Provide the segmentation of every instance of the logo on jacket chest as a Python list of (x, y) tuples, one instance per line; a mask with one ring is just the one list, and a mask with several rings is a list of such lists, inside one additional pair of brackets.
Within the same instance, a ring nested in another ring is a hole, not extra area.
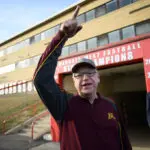
[(113, 113), (109, 112), (108, 113), (108, 120), (113, 120), (111, 119), (116, 120), (116, 118)]

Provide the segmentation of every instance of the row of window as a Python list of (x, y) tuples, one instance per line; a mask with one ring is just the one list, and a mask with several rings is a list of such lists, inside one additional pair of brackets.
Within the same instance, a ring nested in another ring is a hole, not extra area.
[(91, 49), (101, 46), (103, 46), (109, 43), (111, 43), (118, 42), (127, 38), (130, 38), (138, 35), (145, 34), (150, 32), (150, 20), (147, 21), (133, 25), (127, 27), (102, 35), (89, 39), (85, 41), (84, 41), (74, 44), (64, 47), (62, 51), (62, 56), (67, 56), (71, 54), (73, 54), (79, 52), (84, 52)]
[(22, 60), (24, 61), (20, 61), (16, 63), (11, 64), (6, 66), (0, 67), (0, 74), (2, 74), (10, 72), (15, 71), (15, 69), (26, 68), (32, 65), (37, 65), (38, 62), (41, 56), (42, 55), (39, 55), (28, 59)]
[(77, 17), (77, 20), (79, 24), (81, 24), (85, 22), (89, 21), (93, 19), (104, 15), (117, 9), (130, 4), (138, 0), (113, 0), (109, 2), (94, 9), (85, 13), (84, 13)]
[(5, 49), (0, 51), (0, 57), (5, 56), (3, 55), (7, 55), (9, 54), (17, 51), (24, 47), (25, 47), (40, 41), (52, 36), (53, 36), (58, 32), (60, 25), (58, 25), (41, 33), (31, 37), (30, 38), (20, 42), (16, 44)]
[[(85, 22), (87, 22), (95, 18), (105, 15), (105, 14), (115, 10), (119, 8), (130, 4), (138, 0), (113, 0), (103, 5), (99, 6), (96, 8), (84, 13), (77, 17), (77, 20), (79, 24), (81, 24)], [(55, 35), (58, 31), (60, 27), (60, 24), (57, 25), (43, 32), (33, 36), (28, 39), (27, 39), (16, 44), (5, 49), (0, 51), (0, 57), (1, 57), (8, 54), (15, 52), (26, 46), (30, 45), (41, 40), (43, 40), (49, 37), (51, 37)]]
[[(67, 46), (62, 49), (62, 55), (60, 56), (66, 56), (79, 52), (83, 52), (88, 51), (91, 49), (95, 48), (99, 46), (103, 46), (109, 43), (117, 42), (123, 39), (124, 39), (147, 33), (149, 33), (150, 31), (150, 20), (148, 20), (148, 21), (126, 27), (119, 30), (114, 31), (107, 34), (101, 35), (78, 43)], [(37, 65), (38, 62), (41, 56), (42, 55), (38, 55), (28, 59), (23, 60), (16, 63), (11, 64), (6, 66), (0, 67), (0, 74), (9, 73), (7, 72), (15, 71), (15, 69), (26, 68), (32, 65)]]
[(14, 82), (15, 83), (12, 83), (0, 84), (0, 95), (5, 95), (18, 93), (22, 93), (36, 91), (36, 90), (33, 83), (30, 81), (31, 82), (26, 82), (18, 84)]

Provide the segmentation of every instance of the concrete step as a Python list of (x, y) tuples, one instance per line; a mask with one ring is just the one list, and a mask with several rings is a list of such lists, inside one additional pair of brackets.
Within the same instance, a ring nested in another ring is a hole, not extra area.
[(49, 129), (44, 129), (40, 132), (36, 132), (36, 134), (34, 131), (33, 136), (33, 140), (37, 140), (38, 139), (43, 135), (47, 133), (49, 133)]
[(17, 135), (23, 136), (31, 138), (31, 132), (29, 133), (20, 133), (22, 132), (15, 134)]
[[(39, 138), (46, 133), (47, 133), (49, 132), (50, 134), (50, 115), (49, 115), (47, 116), (46, 116), (36, 121), (34, 125), (33, 136), (34, 134), (34, 140), (38, 139)], [(25, 126), (18, 134), (20, 135), (27, 136), (31, 137), (32, 128), (32, 124)]]
[(50, 129), (50, 124), (35, 124), (34, 128), (44, 128), (49, 127)]
[[(34, 138), (34, 140), (38, 139), (39, 138), (46, 133), (50, 132), (50, 130), (49, 126), (45, 128), (40, 128), (42, 127), (38, 128), (34, 128), (33, 134)], [(31, 130), (30, 128), (26, 128), (22, 130), (18, 133), (17, 134), (19, 135), (31, 137), (31, 133), (32, 135)]]
[[(46, 133), (50, 133), (50, 114), (43, 117), (38, 120), (35, 119), (39, 116), (39, 115), (43, 114), (42, 113), (36, 116), (36, 117), (32, 118), (32, 121), (30, 118), (30, 123), (28, 120), (27, 123), (20, 124), (18, 128), (17, 126), (15, 130), (13, 131), (15, 132), (16, 130), (16, 134), (18, 135), (25, 136), (31, 138), (32, 136), (32, 122), (35, 120), (36, 120), (34, 125), (33, 131), (34, 139), (35, 140), (39, 138)], [(8, 132), (9, 135), (12, 131), (10, 133)]]
[(50, 117), (48, 118), (44, 118), (37, 121), (37, 124), (39, 122), (46, 123), (50, 123)]

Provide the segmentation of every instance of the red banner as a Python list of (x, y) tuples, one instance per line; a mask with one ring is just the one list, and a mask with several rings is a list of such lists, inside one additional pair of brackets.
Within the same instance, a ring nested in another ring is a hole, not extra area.
[(143, 52), (143, 58), (144, 64), (145, 78), (146, 82), (147, 92), (150, 92), (150, 39), (146, 40), (148, 41), (142, 43), (143, 47), (144, 47)]
[(94, 52), (90, 52), (86, 54), (81, 55), (70, 58), (64, 59), (59, 61), (56, 70), (56, 74), (68, 72), (70, 72), (72, 67), (78, 60), (79, 59), (83, 58), (83, 57), (91, 59), (95, 62), (96, 66), (103, 66), (107, 65), (120, 63), (123, 62), (127, 62), (132, 61), (137, 59), (142, 58), (142, 51), (141, 42), (139, 41), (140, 42), (135, 42), (119, 46), (111, 48), (104, 50), (98, 50)]

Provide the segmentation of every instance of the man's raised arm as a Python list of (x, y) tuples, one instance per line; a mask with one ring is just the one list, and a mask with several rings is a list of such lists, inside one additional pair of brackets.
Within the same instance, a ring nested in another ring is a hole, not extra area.
[(57, 64), (58, 58), (61, 54), (61, 51), (64, 45), (68, 38), (73, 37), (82, 27), (77, 25), (76, 17), (77, 17), (79, 11), (79, 7), (78, 5), (73, 15), (72, 19), (66, 21), (61, 25), (60, 29), (56, 35), (52, 40), (42, 55), (35, 71), (33, 81), (34, 79), (34, 84), (41, 99), (49, 110), (53, 116), (56, 120), (62, 120), (63, 118), (64, 113), (67, 108), (67, 104), (72, 95), (65, 92), (62, 92), (57, 85), (54, 78), (55, 71)]

